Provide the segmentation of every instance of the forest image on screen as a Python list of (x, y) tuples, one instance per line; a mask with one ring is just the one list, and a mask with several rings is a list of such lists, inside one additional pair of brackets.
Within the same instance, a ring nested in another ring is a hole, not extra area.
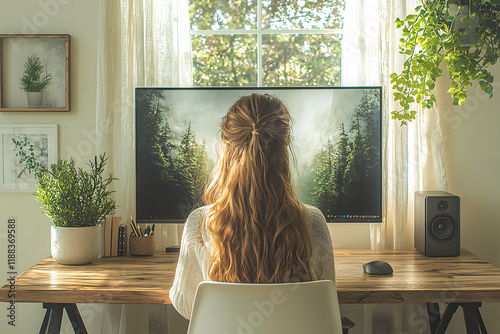
[(139, 222), (183, 222), (191, 210), (199, 205), (204, 183), (216, 160), (220, 139), (220, 123), (230, 106), (240, 97), (254, 92), (271, 94), (281, 99), (288, 108), (292, 117), (292, 137), (294, 160), (292, 167), (295, 186), (299, 199), (304, 203), (318, 207), (329, 222), (381, 222), (381, 91), (380, 87), (350, 88), (187, 88), (136, 88), (136, 217)]

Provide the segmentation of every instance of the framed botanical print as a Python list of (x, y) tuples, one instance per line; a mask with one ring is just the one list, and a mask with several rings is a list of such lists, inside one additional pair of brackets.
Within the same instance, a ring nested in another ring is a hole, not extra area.
[(27, 192), (36, 191), (36, 181), (35, 172), (41, 169), (47, 169), (52, 163), (56, 163), (58, 158), (57, 149), (57, 124), (17, 124), (15, 125), (0, 125), (0, 191), (25, 191)]
[(70, 107), (69, 101), (70, 63), (70, 35), (17, 35), (13, 34), (5, 35), (0, 34), (0, 111), (69, 111)]

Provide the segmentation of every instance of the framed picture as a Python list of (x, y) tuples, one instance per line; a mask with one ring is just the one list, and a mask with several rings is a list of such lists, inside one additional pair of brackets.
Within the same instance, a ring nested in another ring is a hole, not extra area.
[(17, 125), (0, 125), (0, 191), (25, 191), (27, 192), (36, 191), (36, 184), (35, 171), (39, 168), (48, 168), (52, 163), (56, 163), (58, 158), (57, 149), (57, 124), (19, 124)]
[(70, 111), (69, 99), (70, 65), (70, 35), (30, 35), (0, 34), (0, 111)]

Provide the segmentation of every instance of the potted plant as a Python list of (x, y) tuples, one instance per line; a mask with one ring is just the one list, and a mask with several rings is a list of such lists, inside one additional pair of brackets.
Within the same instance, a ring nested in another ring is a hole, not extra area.
[(35, 54), (28, 57), (24, 65), (25, 70), (23, 75), (20, 80), (21, 87), (27, 94), (28, 103), (29, 107), (34, 107), (41, 106), (43, 97), (43, 91), (52, 79), (52, 73), (48, 73), (46, 69), (43, 75), (43, 66), (39, 57)]
[(85, 170), (77, 166), (74, 160), (60, 160), (56, 163), (51, 165), (47, 171), (37, 171), (37, 193), (33, 195), (42, 204), (44, 209), (43, 213), (52, 220), (53, 224), (51, 228), (51, 253), (54, 259), (62, 264), (82, 264), (89, 263), (100, 255), (101, 235), (99, 223), (108, 215), (114, 213), (116, 206), (115, 201), (108, 196), (113, 192), (106, 189), (115, 179), (110, 173), (107, 177), (103, 177), (104, 167), (107, 161), (104, 153), (89, 161), (90, 170)]
[[(397, 27), (404, 29), (400, 42), (400, 53), (408, 56), (400, 73), (394, 73), (390, 76), (395, 101), (399, 101), (400, 109), (392, 112), (392, 118), (400, 120), (403, 124), (414, 119), (416, 114), (411, 105), (415, 102), (428, 109), (434, 106), (436, 98), (433, 92), (436, 84), (436, 79), (443, 75), (441, 65), (443, 61), (447, 63), (447, 70), (451, 83), (448, 91), (452, 96), (454, 106), (463, 104), (467, 96), (467, 89), (471, 87), (473, 81), (478, 81), (481, 89), (491, 97), (493, 93), (493, 77), (487, 68), (490, 64), (495, 64), (500, 56), (500, 0), (422, 0), (422, 4), (403, 20), (397, 18), (396, 23)], [(468, 43), (467, 38), (473, 41)]]

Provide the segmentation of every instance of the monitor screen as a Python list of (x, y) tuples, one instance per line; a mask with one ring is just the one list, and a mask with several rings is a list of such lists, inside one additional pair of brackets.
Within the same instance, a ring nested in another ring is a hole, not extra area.
[(273, 87), (250, 88), (136, 88), (136, 220), (140, 223), (183, 223), (191, 211), (200, 204), (200, 196), (207, 176), (214, 166), (220, 141), (220, 122), (232, 104), (242, 96), (256, 92), (271, 94), (282, 100), (289, 109), (292, 119), (292, 143), (294, 155), (292, 167), (295, 188), (299, 199), (304, 203), (319, 207), (328, 222), (381, 222), (382, 212), (381, 97), (381, 87), (303, 87), (297, 88)]

